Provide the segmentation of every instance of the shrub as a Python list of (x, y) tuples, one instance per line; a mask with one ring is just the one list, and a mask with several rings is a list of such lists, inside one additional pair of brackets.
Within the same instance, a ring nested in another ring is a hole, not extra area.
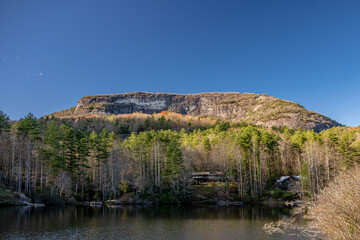
[(281, 197), (282, 199), (287, 200), (292, 200), (296, 198), (296, 197), (293, 193), (289, 192), (284, 192)]
[(9, 206), (10, 205), (9, 202), (10, 201), (4, 200), (0, 200), (0, 206)]
[(178, 202), (178, 200), (176, 196), (171, 195), (168, 197), (169, 203), (172, 203), (173, 204)]
[(141, 194), (140, 198), (143, 200), (147, 200), (151, 202), (154, 200), (154, 197), (150, 194), (148, 192), (144, 192), (146, 193)]
[(167, 193), (164, 193), (160, 195), (159, 202), (162, 204), (175, 204), (179, 202), (178, 198), (170, 193), (166, 194)]
[(358, 166), (341, 174), (326, 188), (319, 194), (314, 205), (309, 208), (309, 214), (312, 219), (311, 225), (318, 229), (330, 239), (360, 239), (360, 184), (359, 186), (360, 178), (360, 168)]
[(164, 193), (160, 195), (159, 202), (162, 204), (167, 204), (169, 202), (168, 197), (166, 193)]
[(256, 201), (256, 199), (250, 195), (248, 194), (245, 195), (240, 198), (242, 200), (240, 201), (247, 202), (252, 202)]
[(65, 205), (66, 201), (67, 200), (58, 195), (51, 196), (46, 194), (41, 194), (39, 195), (35, 195), (33, 198), (34, 201), (37, 202), (45, 203), (45, 205)]
[(295, 196), (293, 193), (281, 190), (282, 189), (277, 189), (273, 190), (267, 193), (266, 194), (271, 197), (275, 199), (278, 199), (291, 200), (296, 198), (296, 194)]
[[(295, 209), (291, 218), (265, 224), (263, 228), (267, 234), (289, 234), (295, 230), (299, 232), (299, 236), (306, 238), (317, 239), (328, 239), (355, 240), (360, 239), (360, 189), (360, 166), (356, 166), (351, 169), (341, 173), (324, 189), (316, 196), (315, 203), (310, 200), (303, 202), (299, 208)], [(302, 214), (307, 211), (307, 215), (310, 220), (307, 225), (297, 223), (296, 214)]]
[(96, 191), (93, 197), (94, 200), (99, 201), (99, 200), (103, 199), (103, 195), (102, 191)]
[(278, 199), (282, 197), (283, 193), (284, 192), (280, 189), (276, 189), (271, 191), (270, 190), (271, 197), (275, 199)]

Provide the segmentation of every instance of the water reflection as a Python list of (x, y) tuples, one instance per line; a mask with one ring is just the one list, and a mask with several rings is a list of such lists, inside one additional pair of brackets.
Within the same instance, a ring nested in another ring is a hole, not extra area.
[(113, 239), (253, 239), (298, 239), (290, 236), (266, 236), (262, 230), (263, 223), (289, 216), (290, 208), (273, 208), (261, 206), (207, 207), (185, 207), (167, 206), (156, 208), (145, 208), (133, 206), (127, 207), (52, 207), (42, 208), (16, 207), (0, 208), (0, 239), (7, 239)]

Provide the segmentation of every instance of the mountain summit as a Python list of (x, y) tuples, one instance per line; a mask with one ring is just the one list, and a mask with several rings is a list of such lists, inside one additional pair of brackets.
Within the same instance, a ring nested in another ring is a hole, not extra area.
[(140, 112), (147, 114), (159, 113), (164, 111), (199, 117), (211, 117), (217, 119), (233, 121), (244, 121), (249, 123), (271, 127), (279, 127), (286, 126), (290, 128), (313, 129), (316, 131), (321, 131), (340, 124), (330, 118), (309, 110), (298, 104), (290, 101), (280, 99), (264, 94), (242, 93), (209, 93), (187, 94), (152, 93), (140, 92), (132, 93), (86, 96), (80, 99), (76, 107), (53, 114), (52, 115), (59, 118), (92, 116), (103, 115), (109, 115), (130, 114)]

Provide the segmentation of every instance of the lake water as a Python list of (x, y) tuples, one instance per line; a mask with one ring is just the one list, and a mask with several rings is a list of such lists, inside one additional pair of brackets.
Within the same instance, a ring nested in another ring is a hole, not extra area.
[(156, 208), (126, 207), (53, 207), (40, 208), (20, 207), (8, 207), (0, 208), (0, 239), (155, 239), (227, 239), (255, 240), (274, 239), (304, 239), (295, 236), (283, 235), (266, 235), (262, 229), (265, 223), (288, 217), (290, 213), (290, 208), (279, 208), (260, 206), (246, 206), (231, 207), (178, 207), (168, 206)]

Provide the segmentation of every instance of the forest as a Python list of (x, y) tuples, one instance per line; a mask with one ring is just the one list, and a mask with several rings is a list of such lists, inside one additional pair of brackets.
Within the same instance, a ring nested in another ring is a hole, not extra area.
[(6, 185), (12, 190), (25, 193), (30, 196), (37, 194), (59, 195), (66, 198), (73, 197), (80, 201), (115, 199), (127, 192), (134, 192), (137, 197), (154, 201), (160, 198), (161, 194), (167, 194), (169, 201), (179, 203), (187, 200), (192, 183), (192, 173), (200, 171), (223, 171), (226, 177), (225, 190), (228, 196), (232, 195), (237, 199), (245, 201), (255, 201), (263, 199), (275, 186), (276, 180), (282, 176), (291, 175), (301, 175), (302, 198), (312, 199), (334, 179), (342, 170), (350, 168), (360, 160), (360, 128), (336, 127), (317, 133), (312, 130), (291, 129), (284, 127), (271, 129), (242, 122), (237, 123), (210, 119), (206, 124), (198, 124), (203, 120), (178, 116), (176, 120), (167, 113), (149, 115), (140, 120), (135, 117), (125, 122), (111, 116), (70, 120), (58, 119), (51, 117), (36, 118), (30, 113), (17, 121), (11, 121), (5, 113), (0, 112), (0, 171)]

